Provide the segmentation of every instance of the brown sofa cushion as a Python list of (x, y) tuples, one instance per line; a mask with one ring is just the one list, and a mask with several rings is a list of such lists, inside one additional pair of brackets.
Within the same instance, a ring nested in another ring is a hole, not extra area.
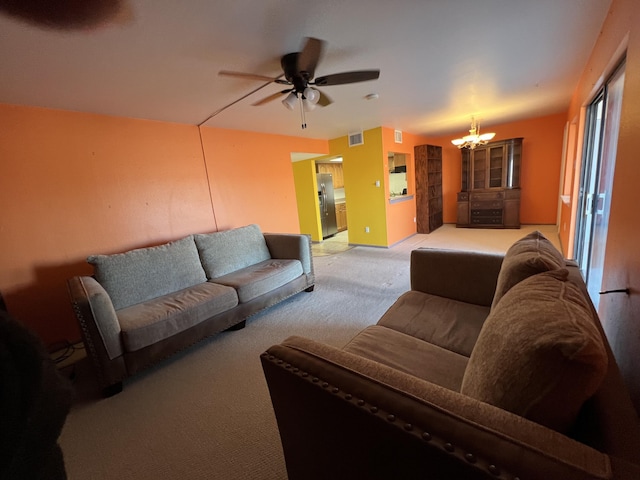
[(381, 318), (377, 324), (403, 333), (467, 357), (471, 355), (472, 351), (482, 327), (490, 311), (488, 306), (476, 305), (417, 291), (411, 290), (400, 296)]
[(607, 354), (600, 334), (585, 298), (576, 287), (566, 280), (568, 272), (564, 269), (536, 275), (522, 281), (507, 292), (486, 320), (470, 359), (462, 382), (461, 393), (512, 412), (561, 432), (566, 432), (573, 422), (581, 406), (599, 387), (607, 368)]
[(506, 252), (499, 274), (492, 304), (492, 309), (509, 289), (521, 281), (533, 275), (540, 273), (565, 267), (565, 261), (563, 256), (547, 238), (540, 231), (534, 231), (514, 243)]
[(342, 350), (391, 367), (395, 369), (457, 392), (459, 391), (469, 358), (406, 334), (378, 325), (374, 325), (366, 328), (357, 334)]

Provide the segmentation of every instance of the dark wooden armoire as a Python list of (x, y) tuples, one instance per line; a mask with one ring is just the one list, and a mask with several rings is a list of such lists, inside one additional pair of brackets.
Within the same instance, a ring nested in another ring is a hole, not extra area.
[(457, 227), (495, 228), (520, 228), (520, 174), (522, 158), (522, 138), (515, 138), (502, 141), (488, 143), (473, 149), (462, 149), (462, 163), (461, 190), (457, 196)]
[(441, 226), (443, 222), (442, 174), (442, 147), (431, 145), (420, 145), (414, 147), (415, 169), (416, 199), (416, 220), (418, 233), (429, 233)]

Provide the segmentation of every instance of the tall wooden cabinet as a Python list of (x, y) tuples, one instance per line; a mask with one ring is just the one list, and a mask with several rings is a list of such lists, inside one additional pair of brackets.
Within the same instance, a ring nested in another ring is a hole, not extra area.
[(431, 145), (420, 145), (414, 147), (415, 169), (416, 199), (416, 220), (418, 233), (429, 233), (441, 226), (443, 222), (442, 174), (442, 147)]
[(507, 140), (489, 143), (483, 146), (479, 146), (474, 149), (462, 149), (462, 175), (461, 190), (458, 194), (457, 203), (457, 227), (503, 228), (520, 228), (520, 174), (522, 158), (522, 137)]

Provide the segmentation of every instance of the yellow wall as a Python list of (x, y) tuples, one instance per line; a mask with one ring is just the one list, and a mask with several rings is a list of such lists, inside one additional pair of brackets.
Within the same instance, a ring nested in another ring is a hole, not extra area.
[[(415, 194), (415, 186), (414, 147), (428, 142), (427, 138), (404, 133), (402, 143), (395, 143), (394, 130), (386, 127), (381, 127), (364, 132), (365, 145), (348, 148), (348, 140), (346, 136), (330, 141), (331, 156), (339, 155), (343, 156), (343, 168), (347, 201), (347, 212), (349, 242), (357, 245), (390, 246), (416, 233), (415, 214), (415, 197), (398, 203), (389, 202), (388, 152), (403, 153), (407, 155), (408, 172), (407, 177), (409, 194)], [(294, 163), (294, 173), (301, 232), (310, 234), (313, 241), (322, 241), (321, 226), (315, 193), (315, 162), (324, 156)], [(380, 180), (380, 187), (375, 187), (376, 178)], [(369, 233), (364, 232), (366, 225), (370, 227)]]
[[(626, 51), (626, 69), (617, 153), (604, 266), (603, 289), (630, 288), (631, 295), (619, 294), (605, 295), (601, 297), (599, 313), (613, 350), (632, 395), (636, 409), (640, 411), (640, 364), (637, 359), (640, 346), (640, 245), (640, 165), (638, 159), (638, 142), (640, 126), (640, 11), (637, 0), (613, 0), (602, 30), (574, 93), (566, 121), (581, 117), (581, 111), (590, 101), (620, 58), (621, 52)], [(571, 206), (562, 209), (562, 222), (571, 222)], [(569, 234), (563, 234), (562, 239), (564, 249), (568, 248), (573, 239)], [(577, 161), (576, 169), (567, 173), (572, 178), (577, 179), (580, 165)], [(575, 189), (571, 197), (572, 203), (578, 198)]]
[[(349, 243), (362, 245), (387, 246), (386, 203), (385, 181), (386, 175), (385, 166), (386, 154), (383, 155), (382, 132), (381, 128), (363, 131), (364, 145), (348, 147), (348, 137), (342, 137), (328, 141), (331, 155), (341, 155), (343, 159), (343, 168), (345, 187), (345, 194), (347, 201), (347, 216)], [(369, 233), (365, 233), (365, 227), (369, 227)], [(380, 186), (375, 186), (378, 181)]]

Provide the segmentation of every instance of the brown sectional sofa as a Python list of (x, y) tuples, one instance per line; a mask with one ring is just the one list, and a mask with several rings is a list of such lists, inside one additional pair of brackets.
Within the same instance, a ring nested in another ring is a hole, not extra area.
[(84, 343), (92, 360), (105, 396), (122, 391), (122, 380), (174, 353), (206, 337), (225, 330), (242, 328), (248, 317), (303, 290), (312, 291), (315, 282), (309, 237), (305, 235), (262, 233), (256, 224), (244, 227), (206, 234), (194, 234), (167, 244), (111, 255), (92, 255), (87, 260), (94, 266), (94, 276), (77, 276), (68, 280), (69, 293), (82, 333)]
[(341, 349), (300, 337), (291, 337), (268, 349), (261, 358), (278, 424), (290, 480), (337, 479), (533, 479), (539, 480), (640, 479), (640, 433), (637, 416), (576, 264), (566, 260), (538, 231), (515, 243), (505, 255), (431, 249), (416, 249), (411, 256), (411, 290), (402, 295), (377, 323), (363, 330)]

